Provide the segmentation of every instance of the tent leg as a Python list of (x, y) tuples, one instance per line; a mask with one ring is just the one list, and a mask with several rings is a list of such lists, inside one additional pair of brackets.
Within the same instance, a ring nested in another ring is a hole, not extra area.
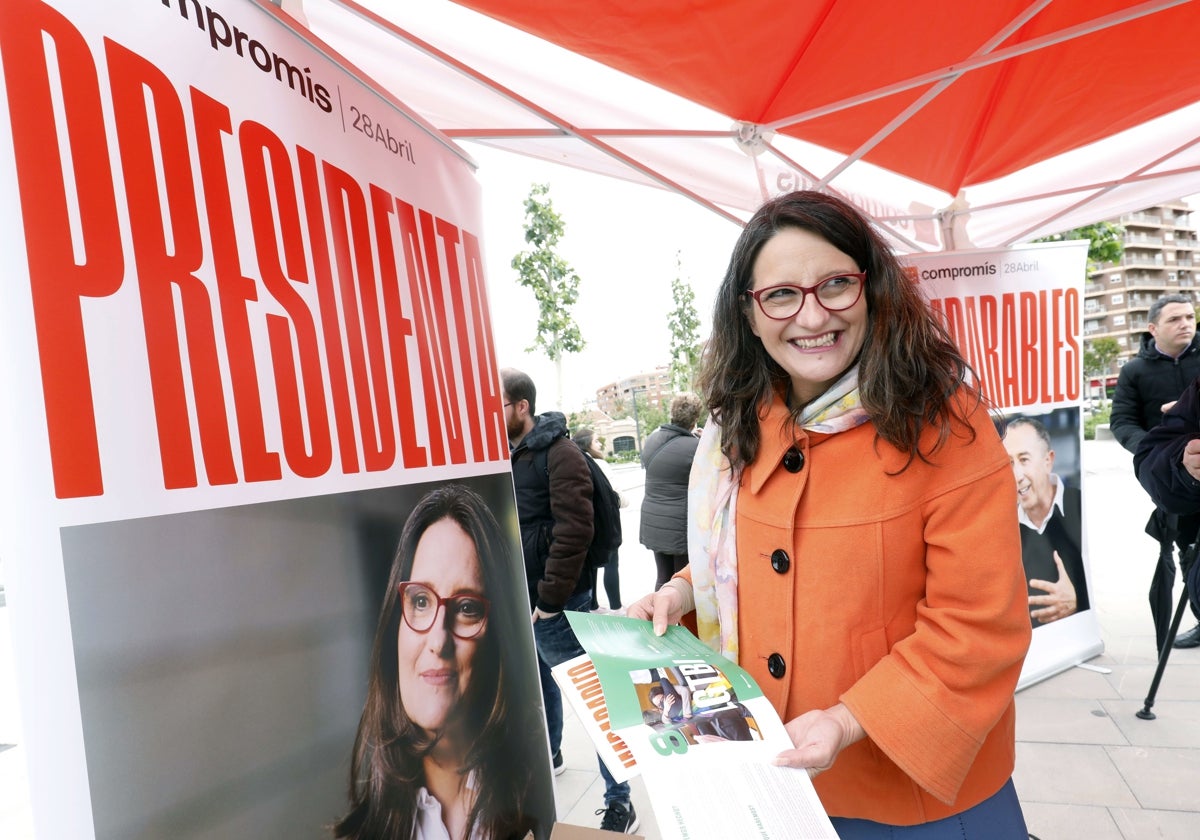
[(1193, 562), (1197, 562), (1197, 554), (1200, 549), (1200, 541), (1190, 544), (1181, 557), (1181, 568), (1184, 584), (1164, 643), (1160, 652), (1159, 661), (1143, 708), (1134, 714), (1139, 718), (1145, 720), (1153, 720), (1157, 717), (1151, 710), (1184, 612), (1189, 600), (1189, 593), (1187, 583), (1187, 574)]
[(1159, 660), (1143, 709), (1136, 712), (1136, 716), (1144, 720), (1153, 720), (1157, 717), (1151, 710), (1175, 639), (1181, 622), (1183, 613), (1187, 604), (1188, 597), (1185, 589), (1181, 595), (1160, 654)]

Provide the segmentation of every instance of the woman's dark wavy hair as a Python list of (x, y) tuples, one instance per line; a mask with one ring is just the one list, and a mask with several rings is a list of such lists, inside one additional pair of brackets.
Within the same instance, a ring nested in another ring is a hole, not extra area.
[[(814, 191), (796, 191), (772, 199), (761, 206), (747, 224), (735, 246), (714, 306), (712, 334), (704, 353), (698, 383), (710, 411), (722, 426), (722, 449), (735, 469), (755, 460), (760, 442), (758, 418), (773, 390), (789, 385), (789, 375), (770, 357), (750, 328), (750, 307), (756, 305), (743, 294), (753, 286), (753, 266), (764, 244), (782, 229), (797, 228), (813, 232), (850, 257), (867, 276), (864, 293), (868, 311), (867, 334), (858, 358), (860, 401), (873, 422), (877, 435), (912, 458), (924, 458), (945, 443), (955, 419), (967, 423), (952, 397), (966, 382), (971, 370), (954, 343), (888, 245), (860, 212), (839, 198)], [(937, 427), (938, 439), (923, 453), (918, 445), (924, 428)], [(797, 419), (801, 409), (794, 409), (793, 420)]]
[(521, 717), (501, 650), (501, 635), (519, 626), (513, 610), (523, 595), (507, 582), (507, 553), (502, 531), (481, 497), (463, 485), (451, 484), (439, 487), (422, 498), (406, 521), (393, 562), (373, 644), (367, 698), (355, 739), (349, 784), (350, 812), (334, 826), (334, 837), (358, 840), (388, 840), (411, 837), (415, 820), (417, 792), (423, 781), (422, 759), (436, 743), (409, 719), (399, 694), (397, 672), (397, 634), (401, 617), (398, 586), (410, 578), (417, 544), (426, 530), (439, 520), (450, 519), (462, 528), (476, 547), (485, 594), (490, 600), (488, 628), (479, 640), (468, 693), (462, 699), (467, 720), (479, 722), (479, 729), (471, 743), (461, 772), (476, 774), (475, 799), (466, 829), (496, 840), (523, 836), (535, 822), (523, 809), (534, 776), (527, 739), (534, 730), (513, 718)]

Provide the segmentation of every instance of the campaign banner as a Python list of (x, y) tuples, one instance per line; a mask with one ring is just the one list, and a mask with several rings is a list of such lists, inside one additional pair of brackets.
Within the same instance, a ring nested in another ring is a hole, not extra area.
[(1023, 688), (1101, 653), (1104, 648), (1089, 591), (1089, 567), (1082, 497), (1083, 294), (1088, 242), (1074, 241), (989, 250), (912, 255), (904, 259), (961, 349), (991, 407), (1013, 467), (1033, 638), (1018, 685)]
[[(0, 237), (4, 259), (0, 297), (0, 535), (37, 836), (88, 838), (376, 836), (379, 827), (458, 821), (485, 836), (549, 836), (554, 804), (483, 265), (480, 189), (465, 153), (314, 45), (273, 4), (248, 0), (4, 1), (0, 6)], [(433, 784), (433, 756), (463, 785)]]

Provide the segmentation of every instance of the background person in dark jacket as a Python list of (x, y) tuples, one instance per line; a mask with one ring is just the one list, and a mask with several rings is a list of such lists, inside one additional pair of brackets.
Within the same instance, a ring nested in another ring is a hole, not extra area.
[(1192, 514), (1200, 512), (1200, 379), (1197, 379), (1185, 390), (1171, 410), (1164, 414), (1162, 422), (1143, 437), (1134, 458), (1135, 474), (1155, 503), (1169, 513)]
[(670, 408), (670, 423), (663, 425), (648, 437), (641, 451), (641, 463), (646, 472), (645, 493), (641, 509), (639, 542), (653, 552), (657, 569), (656, 590), (687, 564), (687, 496), (689, 473), (699, 440), (693, 433), (702, 408), (699, 397), (691, 393), (682, 393), (673, 398)]
[[(600, 439), (592, 428), (581, 428), (572, 435), (572, 439), (586, 457), (592, 458), (612, 484), (612, 475), (605, 458)], [(618, 611), (622, 608), (619, 571), (619, 550), (612, 549), (603, 568), (603, 585), (609, 604), (608, 611)], [(592, 594), (589, 611), (596, 612), (601, 610), (598, 599), (599, 569), (592, 565), (589, 571)], [(614, 488), (620, 509), (627, 507), (628, 503), (624, 496)]]
[[(1197, 338), (1194, 304), (1186, 295), (1169, 293), (1156, 300), (1148, 312), (1149, 321), (1139, 354), (1122, 367), (1114, 395), (1110, 426), (1113, 436), (1129, 451), (1134, 454), (1148, 431), (1159, 425), (1165, 412), (1173, 405), (1183, 391), (1200, 373), (1200, 342)], [(1159, 559), (1150, 591), (1150, 602), (1155, 619), (1158, 647), (1162, 649), (1172, 608), (1171, 588), (1175, 578), (1174, 550), (1176, 543), (1182, 548), (1195, 539), (1200, 519), (1196, 514), (1180, 516), (1157, 507), (1147, 523), (1146, 532), (1159, 541)], [(1175, 647), (1194, 647), (1200, 645), (1200, 624), (1177, 637)]]
[[(1134, 458), (1135, 474), (1156, 505), (1170, 514), (1193, 515), (1200, 513), (1200, 377), (1186, 389), (1172, 408), (1163, 415), (1162, 422), (1143, 437)], [(1200, 570), (1193, 568), (1186, 578), (1190, 605), (1195, 613), (1200, 605)]]
[[(529, 375), (508, 367), (501, 371), (503, 408), (508, 438), (525, 566), (553, 766), (556, 775), (565, 768), (561, 747), (563, 716), (561, 695), (549, 669), (584, 653), (563, 611), (570, 610), (586, 612), (592, 596), (590, 576), (583, 573), (594, 528), (591, 473), (582, 450), (569, 438), (564, 415), (556, 411), (536, 415), (536, 389)], [(627, 834), (637, 829), (638, 820), (630, 800), (629, 782), (617, 783), (598, 757), (606, 788), (601, 828)], [(546, 449), (545, 462), (535, 453)]]

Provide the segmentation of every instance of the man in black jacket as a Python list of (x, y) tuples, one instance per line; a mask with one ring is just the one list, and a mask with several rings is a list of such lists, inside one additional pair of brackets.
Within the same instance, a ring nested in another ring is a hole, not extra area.
[[(1113, 401), (1110, 427), (1117, 440), (1131, 453), (1137, 452), (1139, 444), (1148, 431), (1156, 427), (1183, 390), (1200, 374), (1200, 341), (1197, 337), (1194, 304), (1186, 295), (1169, 293), (1158, 299), (1149, 310), (1148, 333), (1144, 335), (1140, 352), (1121, 369)], [(1156, 508), (1145, 527), (1147, 533), (1158, 540), (1160, 545), (1158, 569), (1149, 595), (1155, 615), (1170, 613), (1170, 588), (1166, 581), (1174, 581), (1174, 545), (1185, 546), (1195, 538), (1200, 518), (1194, 515), (1180, 516)], [(1199, 624), (1176, 638), (1175, 647), (1194, 647), (1200, 645), (1200, 628)], [(1160, 647), (1165, 636), (1164, 622), (1156, 620)]]
[[(590, 577), (584, 573), (586, 557), (593, 535), (592, 479), (584, 455), (568, 435), (564, 414), (554, 412), (536, 415), (536, 389), (529, 375), (512, 368), (501, 370), (503, 408), (508, 437), (526, 575), (554, 770), (557, 775), (565, 769), (561, 751), (563, 716), (561, 695), (549, 669), (584, 653), (563, 611), (586, 611), (591, 598)], [(617, 783), (600, 760), (600, 768), (606, 787), (601, 829), (632, 834), (639, 822), (631, 803), (629, 783)]]
[[(1162, 422), (1143, 437), (1134, 458), (1135, 474), (1156, 504), (1167, 513), (1183, 516), (1200, 514), (1200, 378), (1186, 389), (1172, 408), (1163, 415)], [(1200, 614), (1200, 562), (1190, 570), (1187, 580), (1190, 604), (1194, 613)]]
[(1200, 512), (1200, 379), (1196, 379), (1186, 389), (1172, 408), (1163, 415), (1162, 422), (1142, 438), (1134, 458), (1135, 474), (1155, 503), (1169, 513), (1190, 514)]

